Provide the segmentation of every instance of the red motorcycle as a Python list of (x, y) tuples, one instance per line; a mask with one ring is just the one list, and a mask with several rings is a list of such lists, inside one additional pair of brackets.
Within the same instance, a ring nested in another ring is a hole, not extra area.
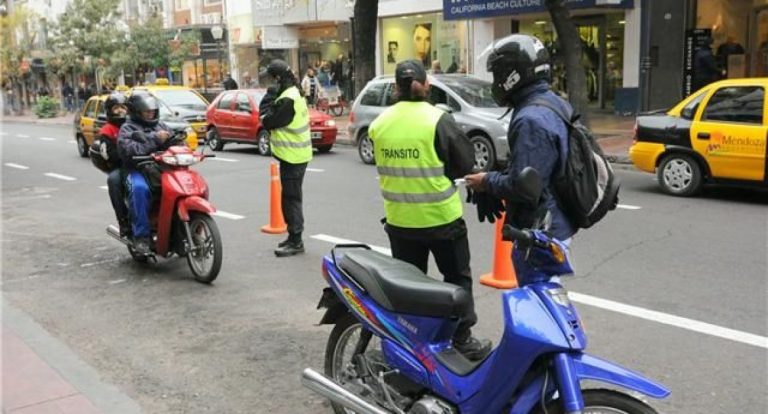
[(151, 247), (153, 253), (149, 255), (140, 254), (133, 249), (133, 241), (129, 238), (120, 236), (119, 229), (113, 225), (107, 226), (107, 233), (126, 245), (133, 259), (143, 263), (158, 256), (168, 258), (174, 254), (186, 258), (196, 281), (207, 284), (213, 282), (218, 275), (222, 262), (222, 240), (216, 224), (210, 215), (217, 210), (208, 200), (209, 192), (207, 184), (201, 175), (188, 167), (214, 156), (194, 152), (185, 146), (172, 146), (166, 150), (151, 155), (134, 157), (135, 161), (142, 163), (154, 163), (159, 167), (161, 193), (159, 203), (154, 203), (149, 217), (153, 232)]

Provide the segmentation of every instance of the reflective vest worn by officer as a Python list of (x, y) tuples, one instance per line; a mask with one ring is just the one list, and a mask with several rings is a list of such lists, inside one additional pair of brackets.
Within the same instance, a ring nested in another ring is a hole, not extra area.
[(396, 104), (385, 111), (370, 125), (368, 133), (374, 144), (375, 160), (380, 178), (379, 183), (384, 201), (387, 224), (407, 228), (427, 228), (448, 224), (462, 217), (462, 206), (459, 194), (452, 181), (445, 176), (444, 165), (435, 150), (435, 135), (437, 124), (444, 112), (428, 103), (404, 101)]
[(276, 99), (276, 103), (285, 98), (289, 98), (293, 101), (294, 109), (294, 116), (290, 124), (284, 127), (275, 129), (271, 131), (270, 142), (271, 151), (274, 156), (286, 162), (293, 164), (300, 164), (309, 162), (312, 158), (312, 148), (308, 108), (306, 102), (299, 92), (298, 87), (290, 86)]

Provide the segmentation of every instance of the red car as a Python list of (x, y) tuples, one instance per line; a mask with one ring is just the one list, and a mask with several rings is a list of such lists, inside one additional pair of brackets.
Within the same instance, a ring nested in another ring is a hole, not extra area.
[[(215, 151), (223, 150), (225, 143), (231, 142), (257, 145), (260, 155), (269, 155), (269, 133), (261, 126), (258, 108), (262, 98), (266, 93), (266, 89), (246, 89), (244, 90), (228, 90), (219, 94), (209, 106), (206, 113), (208, 129), (206, 142)], [(333, 117), (310, 108), (310, 127), (313, 148), (317, 148), (319, 152), (324, 153), (329, 152), (335, 143), (338, 131)]]

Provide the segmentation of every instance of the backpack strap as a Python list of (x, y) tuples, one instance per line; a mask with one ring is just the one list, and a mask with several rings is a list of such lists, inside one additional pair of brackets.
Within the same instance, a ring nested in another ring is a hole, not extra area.
[(570, 118), (568, 117), (561, 107), (558, 107), (546, 100), (541, 98), (536, 98), (528, 103), (528, 105), (536, 105), (545, 107), (549, 109), (559, 116), (568, 127), (574, 128), (573, 123), (580, 117), (577, 115), (573, 116)]

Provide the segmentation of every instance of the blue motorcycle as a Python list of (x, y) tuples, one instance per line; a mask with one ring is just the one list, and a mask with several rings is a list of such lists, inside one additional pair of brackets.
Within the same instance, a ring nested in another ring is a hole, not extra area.
[[(506, 225), (503, 230), (503, 239), (516, 242), (513, 257), (519, 288), (502, 292), (505, 331), (497, 347), (483, 361), (470, 361), (452, 347), (451, 339), (470, 300), (470, 294), (463, 288), (429, 278), (414, 266), (374, 251), (367, 245), (336, 245), (323, 260), (322, 273), (330, 287), (324, 289), (318, 308), (327, 309), (320, 324), (333, 324), (325, 355), (325, 375), (308, 368), (303, 372), (302, 384), (330, 399), (335, 413), (381, 414), (386, 413), (410, 414), (537, 413), (556, 414), (606, 413), (651, 414), (657, 411), (638, 399), (613, 389), (582, 389), (582, 380), (598, 381), (656, 398), (666, 398), (670, 393), (664, 386), (622, 367), (584, 352), (587, 341), (582, 322), (565, 289), (551, 278), (572, 273), (564, 245), (541, 230), (519, 230)], [(538, 174), (520, 174), (534, 193), (530, 198), (538, 200), (541, 189)]]

